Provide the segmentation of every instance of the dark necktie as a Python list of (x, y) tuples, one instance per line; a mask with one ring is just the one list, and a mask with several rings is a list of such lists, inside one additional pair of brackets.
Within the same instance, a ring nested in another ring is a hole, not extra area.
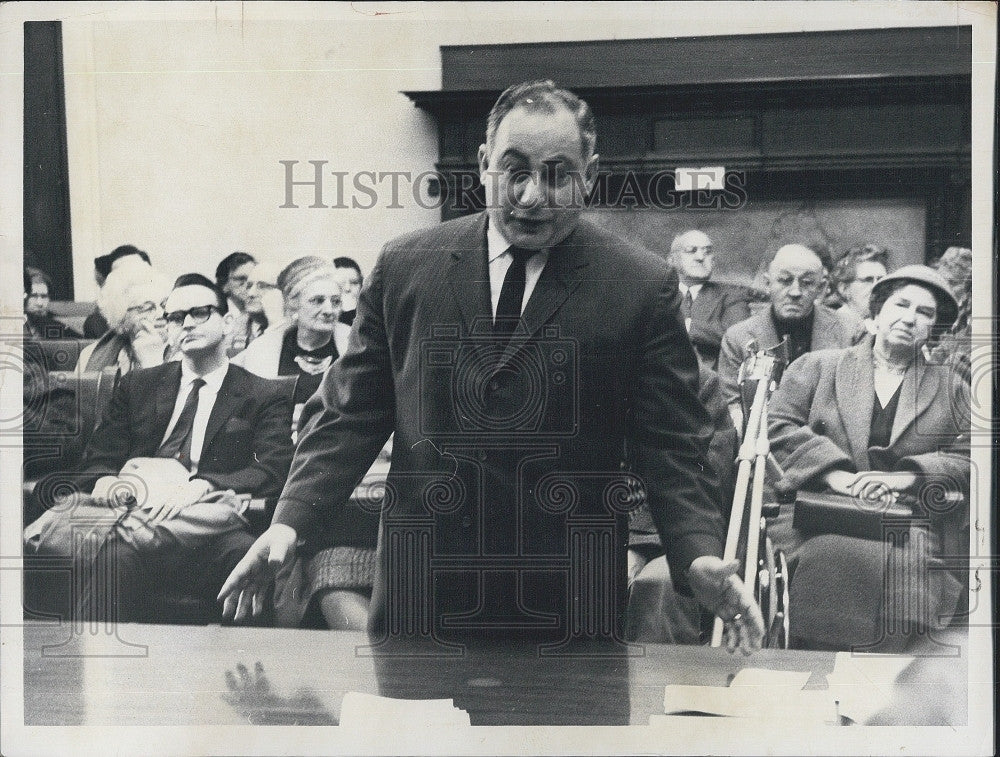
[(690, 319), (692, 310), (693, 300), (692, 294), (689, 287), (684, 293), (681, 304), (681, 311), (684, 319)]
[(521, 314), (521, 307), (526, 285), (526, 263), (529, 258), (536, 254), (538, 250), (528, 250), (512, 246), (508, 251), (513, 259), (506, 273), (497, 305), (496, 314), (494, 322), (494, 332), (497, 336), (508, 339), (515, 329)]
[(194, 420), (197, 409), (200, 389), (206, 382), (201, 378), (195, 378), (181, 412), (169, 436), (161, 445), (156, 456), (174, 458), (190, 469), (191, 465), (191, 438)]

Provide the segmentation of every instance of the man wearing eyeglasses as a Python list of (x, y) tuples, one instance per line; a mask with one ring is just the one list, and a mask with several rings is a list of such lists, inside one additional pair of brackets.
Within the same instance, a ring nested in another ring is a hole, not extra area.
[[(73, 556), (82, 577), (83, 594), (77, 599), (75, 611), (81, 617), (133, 621), (147, 620), (153, 608), (147, 605), (155, 587), (177, 587), (212, 600), (230, 571), (254, 542), (247, 523), (239, 512), (239, 494), (263, 499), (276, 497), (288, 472), (292, 452), (289, 431), (291, 400), (280, 385), (230, 364), (225, 354), (232, 322), (224, 295), (207, 278), (195, 273), (180, 276), (165, 303), (166, 328), (181, 354), (180, 360), (123, 375), (85, 450), (80, 472), (71, 480), (78, 490), (92, 492), (71, 507), (54, 507), (25, 531), (26, 554)], [(103, 524), (91, 529), (93, 564), (72, 547), (73, 523)], [(101, 606), (101, 579), (94, 565), (113, 565), (118, 601), (111, 606)]]
[(712, 241), (703, 231), (689, 230), (675, 236), (671, 244), (669, 261), (678, 273), (681, 296), (681, 312), (685, 320), (685, 326), (700, 362), (706, 367), (716, 370), (722, 337), (727, 329), (750, 316), (746, 289), (739, 286), (716, 282), (711, 279), (714, 266), (714, 250)]
[(811, 350), (846, 348), (855, 345), (865, 334), (863, 321), (851, 311), (835, 311), (816, 302), (825, 288), (827, 277), (826, 265), (816, 251), (802, 244), (788, 244), (778, 249), (764, 276), (770, 300), (770, 306), (753, 316), (729, 328), (723, 337), (719, 359), (719, 372), (724, 394), (737, 428), (742, 429), (742, 414), (738, 376), (740, 366), (753, 350), (774, 347), (787, 337), (789, 363)]

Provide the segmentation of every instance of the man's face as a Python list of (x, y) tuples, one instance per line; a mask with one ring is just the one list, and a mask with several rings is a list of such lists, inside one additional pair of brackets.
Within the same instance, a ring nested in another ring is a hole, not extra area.
[(48, 312), (50, 297), (47, 284), (43, 281), (32, 281), (30, 285), (30, 291), (26, 293), (25, 300), (25, 312), (30, 315), (43, 315)]
[(711, 239), (702, 232), (693, 230), (682, 235), (673, 247), (671, 255), (671, 261), (677, 271), (682, 282), (688, 285), (702, 283), (710, 279), (714, 262), (714, 254)]
[(820, 295), (825, 283), (825, 272), (819, 257), (809, 248), (799, 245), (786, 245), (778, 250), (765, 276), (769, 295), (775, 313), (782, 318), (792, 320), (802, 319), (809, 316), (813, 309), (815, 299)]
[(846, 304), (863, 317), (869, 317), (869, 301), (873, 286), (887, 274), (885, 266), (875, 261), (864, 261), (857, 264), (854, 281), (841, 285), (841, 293), (845, 300)]
[(596, 172), (597, 156), (583, 156), (581, 134), (573, 114), (564, 107), (556, 107), (552, 112), (542, 109), (532, 111), (519, 106), (506, 115), (498, 127), (492, 152), (483, 144), (479, 151), (480, 176), (485, 188), (490, 223), (514, 246), (534, 250), (547, 249), (562, 241), (576, 226), (585, 195), (591, 189)]
[(167, 298), (165, 305), (168, 332), (171, 344), (176, 344), (183, 354), (190, 355), (202, 354), (216, 351), (220, 354), (225, 350), (225, 340), (230, 330), (232, 318), (228, 315), (224, 316), (218, 312), (218, 305), (215, 294), (211, 289), (198, 285), (187, 285), (173, 290)]
[(224, 293), (234, 301), (239, 307), (248, 312), (260, 312), (262, 308), (262, 294), (254, 273), (255, 263), (249, 262), (233, 269), (223, 288)]

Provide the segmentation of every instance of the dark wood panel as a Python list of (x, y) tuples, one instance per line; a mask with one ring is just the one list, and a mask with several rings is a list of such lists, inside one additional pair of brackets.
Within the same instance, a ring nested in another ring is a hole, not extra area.
[(749, 114), (725, 115), (697, 115), (660, 119), (653, 122), (653, 152), (687, 155), (705, 155), (748, 154), (758, 151), (755, 136), (755, 117)]
[(443, 90), (500, 90), (516, 82), (549, 77), (568, 87), (598, 87), (776, 81), (844, 78), (968, 74), (971, 69), (971, 26), (851, 30), (774, 34), (532, 44), (443, 46)]
[(963, 132), (962, 108), (957, 104), (908, 103), (883, 105), (853, 105), (801, 107), (766, 110), (761, 117), (761, 150), (768, 155), (797, 154), (814, 154), (830, 151), (845, 153), (896, 153), (937, 148), (960, 148), (969, 144), (970, 135)]
[(53, 278), (52, 298), (73, 300), (72, 255), (61, 28), (60, 21), (24, 22), (24, 50), (23, 233), (26, 263), (40, 267)]

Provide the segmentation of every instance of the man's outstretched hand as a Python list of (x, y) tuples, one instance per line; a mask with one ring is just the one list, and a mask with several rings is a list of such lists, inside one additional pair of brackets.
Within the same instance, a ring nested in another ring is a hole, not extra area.
[(263, 612), (268, 590), (272, 585), (279, 570), (294, 561), (297, 537), (295, 530), (284, 524), (273, 524), (256, 541), (245, 556), (235, 567), (220, 591), (217, 600), (223, 602), (223, 618), (240, 622), (247, 620), (250, 616), (258, 616)]
[(687, 574), (688, 580), (695, 598), (705, 607), (724, 621), (724, 634), (727, 649), (733, 653), (738, 647), (746, 655), (761, 649), (765, 630), (763, 616), (751, 592), (738, 576), (739, 564), (736, 560), (726, 563), (718, 557), (705, 555), (697, 558), (692, 562)]

